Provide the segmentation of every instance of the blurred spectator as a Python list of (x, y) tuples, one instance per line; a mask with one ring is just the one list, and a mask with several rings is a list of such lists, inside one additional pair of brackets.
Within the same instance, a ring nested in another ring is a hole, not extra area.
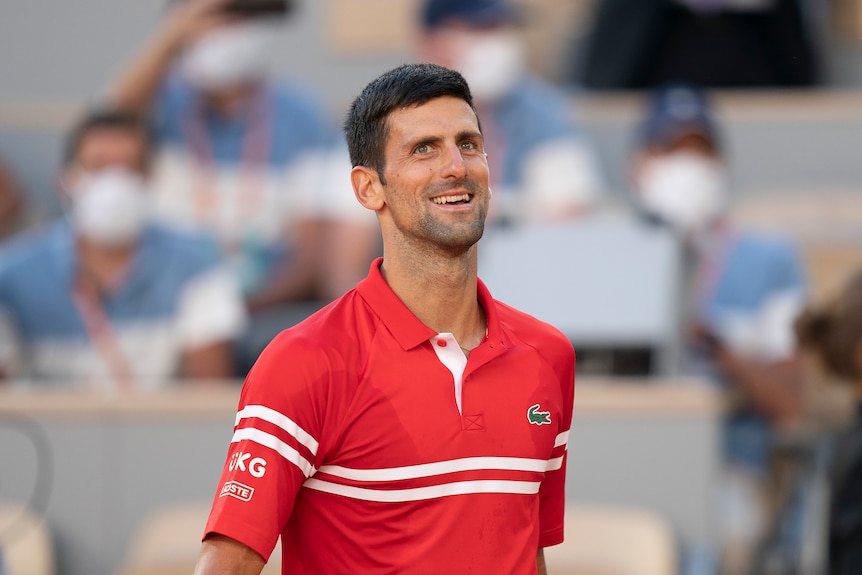
[(15, 180), (6, 165), (0, 162), (0, 240), (1, 240), (11, 235), (18, 230), (23, 218), (24, 207), (21, 193)]
[(685, 81), (708, 87), (747, 87), (812, 85), (817, 79), (817, 65), (809, 23), (799, 0), (603, 0), (599, 1), (594, 23), (584, 47), (577, 82), (587, 87), (600, 89), (648, 87), (671, 81)]
[(61, 180), (63, 201), (68, 204), (68, 213), (57, 222), (10, 241), (0, 256), (0, 373), (8, 377), (108, 388), (114, 385), (146, 389), (162, 385), (174, 378), (234, 378), (232, 341), (242, 330), (246, 313), (235, 280), (218, 261), (216, 248), (202, 237), (170, 231), (150, 222), (148, 179), (151, 157), (151, 137), (147, 124), (136, 116), (114, 112), (97, 112), (83, 119), (69, 135)]
[(804, 303), (806, 289), (802, 264), (793, 245), (781, 238), (738, 228), (728, 218), (731, 184), (719, 134), (705, 92), (689, 84), (662, 85), (652, 93), (632, 167), (635, 201), (647, 218), (675, 229), (685, 246), (683, 317), (687, 342), (683, 371), (705, 377), (728, 392), (731, 402), (724, 429), (724, 468), (721, 507), (725, 560), (729, 573), (737, 573), (748, 562), (767, 519), (765, 493), (770, 461), (770, 443), (778, 427), (797, 422), (802, 413), (801, 376), (792, 324)]
[[(291, 302), (332, 299), (364, 277), (376, 247), (377, 235), (373, 215), (362, 209), (355, 200), (346, 173), (330, 167), (335, 163), (348, 163), (346, 150), (312, 93), (272, 78), (267, 67), (274, 41), (290, 11), (291, 3), (220, 0), (180, 0), (170, 3), (169, 12), (151, 40), (116, 82), (112, 97), (114, 106), (153, 115), (161, 148), (155, 183), (156, 215), (170, 223), (213, 232), (237, 271), (250, 311), (259, 313), (252, 320), (279, 324), (264, 328), (263, 342), (298, 318), (279, 320), (273, 310)], [(264, 5), (271, 9), (252, 15), (242, 9)]]
[(857, 404), (855, 420), (838, 436), (832, 458), (833, 462), (830, 477), (830, 489), (828, 553), (829, 573), (833, 575), (848, 575), (862, 573), (862, 272), (857, 272), (834, 300), (822, 306), (809, 308), (797, 321), (797, 334), (803, 348), (813, 351), (828, 374), (854, 389)]
[(460, 71), (469, 83), (482, 125), (487, 153), (492, 166), (492, 187), (495, 197), (491, 207), (490, 222), (560, 220), (581, 214), (594, 206), (603, 190), (603, 180), (592, 148), (575, 121), (575, 107), (572, 96), (553, 86), (544, 83), (528, 72), (525, 66), (526, 44), (517, 6), (512, 0), (425, 0), (421, 10), (422, 35), (418, 52), (421, 59)]

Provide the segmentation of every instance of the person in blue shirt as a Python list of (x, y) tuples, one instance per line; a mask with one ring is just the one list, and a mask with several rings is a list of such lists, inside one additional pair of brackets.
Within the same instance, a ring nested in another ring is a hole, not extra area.
[(424, 0), (419, 11), (421, 31), (417, 52), (420, 59), (460, 71), (468, 81), (483, 128), (486, 151), (496, 170), (491, 185), (495, 195), (488, 223), (510, 223), (566, 221), (590, 211), (600, 202), (604, 186), (603, 178), (593, 147), (575, 119), (575, 104), (573, 95), (556, 86), (544, 82), (528, 71), (526, 64), (526, 42), (520, 20), (522, 16), (517, 4), (510, 0)]
[(171, 230), (152, 222), (148, 184), (152, 150), (149, 126), (139, 117), (116, 111), (97, 111), (85, 116), (70, 134), (60, 181), (66, 213), (52, 224), (23, 233), (4, 245), (0, 257), (0, 376), (37, 384), (52, 384), (84, 389), (151, 389), (167, 385), (174, 379), (222, 379), (236, 377), (233, 345), (245, 325), (246, 313), (237, 282), (223, 263), (215, 246), (205, 237)]
[(379, 246), (375, 221), (357, 205), (341, 166), (349, 165), (343, 140), (312, 90), (283, 78), (275, 78), (269, 70), (277, 37), (290, 13), (291, 1), (280, 11), (249, 16), (235, 13), (232, 0), (179, 0), (172, 2), (150, 41), (116, 80), (109, 96), (114, 106), (153, 116), (160, 149), (154, 175), (154, 209), (157, 217), (171, 225), (210, 232), (224, 252), (241, 284), (252, 321), (243, 362), (247, 368), (271, 336), (354, 286), (364, 275)]
[(766, 494), (772, 441), (775, 430), (798, 422), (803, 414), (800, 364), (793, 329), (794, 322), (806, 302), (807, 292), (804, 268), (796, 246), (787, 238), (737, 226), (730, 216), (731, 184), (720, 133), (705, 91), (691, 84), (673, 83), (660, 86), (651, 93), (639, 130), (632, 165), (633, 198), (640, 211), (652, 221), (673, 228), (684, 246), (685, 259), (681, 310), (685, 343), (683, 373), (698, 376), (725, 391), (731, 400), (724, 427), (724, 456), (720, 512), (724, 561), (729, 573), (737, 573), (748, 565), (768, 520)]

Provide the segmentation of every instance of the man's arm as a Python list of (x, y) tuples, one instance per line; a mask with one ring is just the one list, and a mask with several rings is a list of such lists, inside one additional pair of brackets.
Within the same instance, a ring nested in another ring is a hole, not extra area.
[(718, 346), (714, 355), (716, 361), (723, 371), (733, 380), (756, 407), (772, 421), (778, 423), (791, 423), (799, 419), (803, 413), (803, 395), (800, 359), (795, 355), (779, 362), (768, 363), (760, 362), (742, 357), (723, 346)]
[(194, 575), (259, 575), (266, 563), (261, 556), (250, 548), (230, 538), (217, 534), (213, 534), (206, 538), (202, 545), (200, 554), (195, 568)]
[(233, 354), (233, 347), (230, 341), (223, 340), (215, 342), (186, 351), (182, 359), (182, 376), (185, 378), (203, 380), (214, 380), (234, 378), (238, 376)]
[(207, 30), (226, 22), (229, 18), (221, 9), (227, 0), (187, 0), (175, 4), (155, 35), (135, 59), (129, 64), (112, 89), (110, 97), (111, 103), (117, 107), (137, 113), (148, 113), (158, 90), (167, 71), (186, 44)]
[(538, 575), (547, 575), (547, 570), (544, 555), (543, 548), (539, 548), (537, 552), (536, 558), (537, 568)]

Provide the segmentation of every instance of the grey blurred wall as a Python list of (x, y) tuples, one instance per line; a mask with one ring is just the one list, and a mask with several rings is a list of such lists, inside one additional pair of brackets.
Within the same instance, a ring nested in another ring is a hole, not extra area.
[[(99, 95), (111, 80), (144, 44), (157, 25), (167, 0), (0, 0), (0, 105), (36, 102), (86, 102)], [(284, 28), (272, 57), (273, 68), (279, 74), (288, 74), (307, 82), (316, 89), (334, 110), (343, 107), (371, 76), (407, 58), (406, 54), (375, 54), (371, 56), (347, 56), (334, 54), (326, 45), (325, 23), (327, 10), (332, 0), (299, 0), (297, 11)]]

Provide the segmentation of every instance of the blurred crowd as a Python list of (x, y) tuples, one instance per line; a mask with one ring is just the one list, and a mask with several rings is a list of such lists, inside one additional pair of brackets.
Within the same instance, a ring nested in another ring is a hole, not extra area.
[[(0, 376), (23, 385), (74, 385), (84, 389), (153, 389), (177, 380), (200, 382), (242, 378), (268, 340), (353, 287), (381, 250), (375, 218), (355, 201), (347, 176), (349, 164), (337, 117), (303, 79), (275, 76), (267, 66), (273, 42), (291, 16), (293, 2), (252, 0), (179, 0), (168, 2), (156, 29), (98, 102), (68, 130), (56, 190), (64, 209), (58, 220), (36, 226), (22, 225), (28, 195), (15, 181), (13, 165), (0, 167)], [(633, 133), (626, 191), (612, 198), (597, 150), (578, 121), (576, 91), (540, 78), (528, 68), (524, 4), (511, 0), (422, 0), (417, 11), (415, 57), (462, 71), (473, 91), (488, 151), (494, 197), (488, 230), (556, 224), (575, 226), (614, 203), (638, 225), (665, 228), (681, 246), (680, 300), (682, 352), (673, 373), (695, 376), (727, 394), (720, 495), (721, 546), (713, 563), (728, 573), (748, 573), (756, 565), (777, 515), (770, 494), (777, 435), (807, 423), (805, 350), (823, 358), (824, 372), (862, 389), (862, 284), (857, 277), (833, 305), (815, 308), (810, 299), (810, 279), (798, 247), (786, 238), (734, 222), (728, 146), (711, 101), (712, 88), (814, 85), (818, 77), (818, 59), (801, 3), (793, 0), (607, 0), (598, 2), (582, 60), (569, 79), (586, 88), (643, 88), (642, 114)], [(858, 511), (854, 461), (862, 457), (857, 422), (842, 442), (841, 507)], [(859, 519), (847, 511), (832, 538), (837, 559), (860, 570)]]

